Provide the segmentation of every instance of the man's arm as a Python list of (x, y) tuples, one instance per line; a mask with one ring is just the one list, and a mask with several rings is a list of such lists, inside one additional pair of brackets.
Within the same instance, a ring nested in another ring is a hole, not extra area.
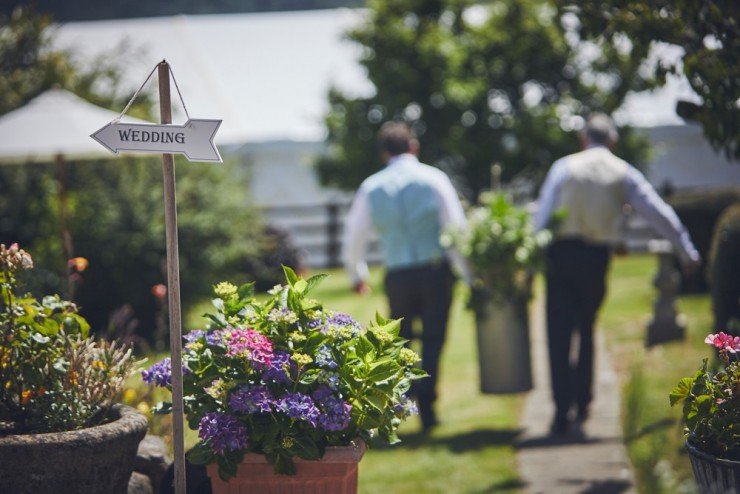
[[(437, 189), (439, 201), (439, 209), (440, 231), (450, 229), (454, 231), (459, 231), (467, 228), (467, 220), (463, 209), (455, 189), (447, 175), (440, 171), (440, 175)], [(453, 266), (454, 270), (460, 275), (466, 284), (470, 285), (472, 282), (472, 278), (469, 266), (461, 254), (453, 247), (448, 250), (448, 257)]]
[(685, 266), (696, 265), (701, 261), (701, 257), (691, 241), (687, 230), (682, 224), (672, 208), (662, 200), (655, 190), (638, 170), (630, 165), (626, 183), (626, 189), (627, 199), (630, 204), (658, 233), (671, 242), (678, 253), (681, 260)]
[(365, 259), (365, 253), (372, 225), (370, 206), (367, 190), (361, 186), (354, 199), (345, 219), (343, 239), (343, 257), (345, 267), (354, 287), (359, 291), (364, 291), (365, 283), (369, 275), (368, 269)]
[(534, 227), (536, 231), (543, 230), (548, 226), (558, 201), (561, 187), (567, 177), (567, 169), (565, 161), (559, 160), (552, 165), (540, 190), (538, 201), (537, 210), (534, 219)]

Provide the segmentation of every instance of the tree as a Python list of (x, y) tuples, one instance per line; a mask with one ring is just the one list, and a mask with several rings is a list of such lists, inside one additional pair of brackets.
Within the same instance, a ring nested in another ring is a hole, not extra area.
[[(584, 0), (556, 0), (561, 12), (576, 15), (580, 24), (578, 32), (581, 37), (615, 49), (625, 45), (630, 52), (633, 65), (641, 65), (642, 70), (623, 75), (639, 80), (646, 77), (655, 79), (663, 85), (668, 74), (683, 74), (702, 101), (699, 105), (688, 102), (680, 102), (676, 110), (682, 117), (700, 122), (706, 137), (717, 149), (723, 149), (729, 159), (738, 159), (740, 154), (740, 3), (734, 0), (624, 0), (605, 2), (595, 2)], [(651, 48), (657, 41), (680, 46), (685, 51), (680, 60), (657, 63), (645, 63)]]
[[(422, 160), (448, 171), (460, 189), (472, 197), (489, 184), (491, 162), (501, 162), (506, 180), (523, 173), (539, 178), (554, 159), (579, 148), (574, 131), (583, 124), (583, 116), (595, 110), (611, 112), (618, 107), (629, 88), (621, 79), (610, 77), (599, 64), (579, 62), (577, 47), (570, 43), (557, 11), (547, 0), (504, 0), (480, 6), (466, 0), (400, 0), (389, 2), (372, 0), (365, 22), (348, 36), (363, 47), (361, 62), (377, 92), (369, 98), (351, 98), (334, 89), (329, 92), (330, 111), (326, 118), (330, 154), (318, 160), (317, 167), (322, 182), (349, 189), (358, 186), (363, 179), (381, 167), (374, 144), (374, 135), (382, 122), (389, 119), (406, 120), (419, 135), (422, 146)], [(644, 155), (644, 142), (633, 138), (625, 129), (621, 156), (639, 162)], [(608, 67), (626, 65), (621, 53), (609, 50), (600, 60), (612, 60)]]

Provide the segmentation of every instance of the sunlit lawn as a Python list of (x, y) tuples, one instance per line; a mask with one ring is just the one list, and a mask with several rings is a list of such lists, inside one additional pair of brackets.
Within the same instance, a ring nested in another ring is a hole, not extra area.
[[(494, 397), (481, 395), (478, 391), (477, 359), (473, 316), (464, 307), (465, 291), (461, 289), (456, 293), (441, 370), (440, 393), (437, 409), (441, 424), (427, 437), (420, 435), (420, 422), (415, 416), (402, 426), (400, 433), (403, 442), (396, 446), (370, 449), (360, 465), (360, 492), (389, 494), (430, 493), (511, 493), (520, 491), (513, 440), (517, 433), (518, 415), (522, 401), (520, 397)], [(382, 270), (375, 269), (372, 280), (373, 294), (362, 298), (350, 291), (348, 278), (340, 270), (329, 270), (331, 275), (312, 295), (323, 302), (327, 308), (349, 313), (362, 322), (370, 321), (376, 310), (386, 314), (387, 304), (382, 289)], [(185, 328), (199, 327), (201, 314), (210, 308), (205, 303), (186, 311)], [(143, 397), (144, 387), (134, 384), (137, 391), (130, 393), (130, 403), (145, 410), (152, 396)], [(169, 422), (154, 417), (150, 422), (150, 429), (156, 434), (168, 434)], [(189, 447), (197, 440), (195, 433), (189, 430), (185, 440)]]
[(679, 421), (680, 408), (671, 409), (668, 402), (668, 394), (681, 377), (692, 375), (700, 365), (702, 358), (712, 356), (711, 350), (702, 342), (711, 329), (711, 307), (709, 297), (705, 295), (680, 296), (676, 307), (687, 316), (686, 340), (663, 345), (647, 350), (643, 346), (655, 295), (651, 282), (657, 267), (657, 260), (652, 256), (635, 256), (627, 258), (617, 258), (612, 265), (608, 298), (600, 316), (600, 328), (605, 334), (622, 380), (623, 416), (624, 431), (630, 457), (634, 467), (641, 494), (693, 492), (694, 487), (689, 463), (683, 449), (684, 442)]

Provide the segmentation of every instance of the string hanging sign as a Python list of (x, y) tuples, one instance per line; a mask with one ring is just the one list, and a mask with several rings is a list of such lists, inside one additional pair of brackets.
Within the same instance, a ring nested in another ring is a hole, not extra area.
[(95, 132), (90, 136), (95, 140), (112, 152), (117, 154), (122, 151), (156, 154), (168, 153), (173, 154), (183, 154), (190, 162), (223, 162), (213, 140), (222, 121), (211, 119), (192, 119), (189, 115), (176, 81), (170, 69), (179, 96), (188, 119), (184, 125), (162, 124), (132, 124), (120, 122), (120, 118), (125, 114), (141, 90), (150, 79), (154, 71), (152, 71), (142, 85), (135, 93), (127, 105), (118, 117)]

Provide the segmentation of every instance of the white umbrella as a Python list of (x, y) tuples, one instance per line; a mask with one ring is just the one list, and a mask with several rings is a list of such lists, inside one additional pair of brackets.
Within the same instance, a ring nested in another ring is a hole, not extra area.
[[(0, 164), (38, 162), (55, 162), (58, 166), (60, 220), (61, 232), (67, 257), (70, 259), (74, 256), (72, 239), (67, 226), (67, 206), (64, 188), (65, 177), (65, 160), (76, 160), (114, 156), (89, 137), (90, 133), (116, 118), (120, 114), (99, 107), (65, 90), (59, 89), (51, 89), (34, 98), (25, 105), (0, 117)], [(70, 277), (69, 298), (73, 298), (74, 289)], [(125, 120), (135, 123), (148, 123), (132, 117)]]
[[(118, 117), (117, 113), (99, 107), (65, 90), (59, 89), (51, 89), (34, 98), (24, 106), (0, 117), (0, 163), (35, 162), (48, 162), (57, 161), (61, 155), (68, 160), (88, 159), (113, 156), (90, 137), (90, 133)], [(140, 120), (126, 117), (126, 122), (147, 123)]]

